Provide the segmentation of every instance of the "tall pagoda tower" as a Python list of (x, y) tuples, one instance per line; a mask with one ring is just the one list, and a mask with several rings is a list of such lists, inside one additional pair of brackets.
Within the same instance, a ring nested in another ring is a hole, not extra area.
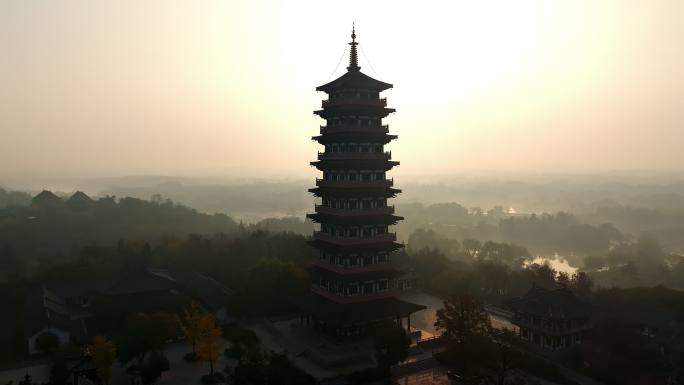
[(304, 315), (302, 319), (327, 333), (337, 337), (360, 335), (377, 322), (392, 320), (410, 329), (410, 315), (426, 307), (395, 298), (400, 292), (411, 288), (412, 281), (392, 263), (393, 253), (403, 247), (388, 228), (402, 219), (387, 202), (401, 191), (393, 187), (393, 180), (387, 177), (387, 172), (399, 164), (384, 147), (398, 136), (388, 134), (388, 126), (381, 121), (396, 110), (387, 107), (386, 98), (380, 98), (380, 92), (390, 89), (392, 85), (372, 78), (362, 73), (358, 64), (356, 34), (352, 30), (349, 66), (344, 75), (315, 89), (327, 93), (328, 99), (322, 101), (322, 108), (313, 113), (326, 120), (326, 125), (320, 127), (320, 135), (311, 138), (326, 148), (311, 165), (322, 171), (322, 178), (316, 180), (316, 187), (308, 190), (321, 201), (307, 217), (320, 225), (320, 231), (315, 231), (310, 242), (319, 252), (320, 258), (311, 268), (314, 281), (310, 295), (298, 301)]

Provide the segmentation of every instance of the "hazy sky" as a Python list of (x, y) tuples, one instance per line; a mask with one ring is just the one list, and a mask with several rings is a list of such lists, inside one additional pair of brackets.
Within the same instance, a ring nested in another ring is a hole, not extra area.
[[(325, 96), (313, 89), (328, 81), (347, 45), (352, 21), (356, 22), (363, 72), (396, 86), (385, 95), (397, 112), (386, 121), (400, 138), (389, 147), (401, 164), (393, 175), (407, 178), (427, 174), (498, 171), (541, 171), (594, 172), (631, 169), (684, 170), (684, 0), (493, 1), (271, 1), (58, 1), (4, 0), (0, 4), (0, 185), (19, 181), (21, 176), (35, 179), (146, 174), (214, 176), (220, 175), (298, 177), (315, 175), (310, 165), (319, 146), (310, 140), (323, 122), (312, 114)], [(345, 57), (334, 75), (341, 75), (348, 61)]]

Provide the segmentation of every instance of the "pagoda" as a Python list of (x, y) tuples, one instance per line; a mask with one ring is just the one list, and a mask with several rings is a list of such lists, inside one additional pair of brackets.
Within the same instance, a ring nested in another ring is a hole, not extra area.
[(344, 75), (315, 89), (329, 95), (322, 103), (322, 108), (313, 112), (326, 121), (326, 125), (320, 127), (320, 135), (311, 138), (326, 148), (311, 165), (322, 171), (322, 178), (316, 180), (316, 187), (309, 190), (319, 201), (313, 213), (306, 216), (320, 225), (320, 231), (315, 231), (310, 242), (319, 252), (319, 260), (310, 268), (314, 280), (310, 294), (299, 300), (298, 305), (303, 310), (302, 320), (333, 336), (341, 338), (364, 334), (370, 327), (379, 322), (391, 320), (410, 330), (410, 315), (426, 307), (398, 299), (396, 295), (411, 288), (413, 279), (392, 263), (393, 254), (403, 247), (388, 228), (402, 219), (387, 202), (401, 191), (393, 187), (393, 180), (387, 177), (387, 172), (400, 163), (391, 159), (391, 155), (384, 147), (398, 136), (389, 134), (388, 126), (381, 121), (396, 110), (387, 107), (386, 98), (380, 98), (380, 92), (390, 89), (392, 85), (372, 78), (362, 73), (358, 64), (356, 35), (354, 29), (351, 34), (349, 67)]

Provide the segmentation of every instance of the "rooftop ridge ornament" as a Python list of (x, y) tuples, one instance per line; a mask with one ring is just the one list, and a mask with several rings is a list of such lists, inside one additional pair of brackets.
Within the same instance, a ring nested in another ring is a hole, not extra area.
[(353, 22), (353, 27), (351, 36), (352, 40), (349, 44), (351, 46), (350, 55), (350, 63), (348, 67), (347, 66), (348, 71), (357, 71), (361, 70), (358, 64), (357, 45), (360, 44), (355, 41), (356, 36), (354, 24)]

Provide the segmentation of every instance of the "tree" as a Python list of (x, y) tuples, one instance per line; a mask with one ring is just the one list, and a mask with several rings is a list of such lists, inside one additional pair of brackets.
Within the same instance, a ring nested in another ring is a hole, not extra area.
[(451, 343), (455, 345), (468, 345), (483, 337), (490, 337), (492, 330), (490, 319), (481, 302), (466, 294), (459, 294), (451, 297), (444, 302), (444, 308), (437, 310), (437, 319), (434, 326), (439, 330), (443, 331), (443, 336)]
[(211, 314), (206, 313), (201, 316), (198, 323), (199, 329), (199, 334), (197, 356), (199, 360), (209, 362), (210, 368), (210, 375), (213, 376), (214, 372), (214, 364), (219, 355), (224, 342), (222, 335), (222, 331)]
[(181, 329), (186, 338), (192, 343), (192, 353), (193, 357), (196, 357), (196, 346), (201, 336), (200, 323), (201, 319), (205, 314), (196, 301), (192, 301), (190, 308), (185, 310), (184, 313), (183, 318), (179, 320)]
[(514, 332), (503, 328), (495, 337), (491, 347), (493, 351), (488, 356), (490, 372), (494, 374), (493, 382), (490, 378), (490, 382), (499, 385), (504, 385), (508, 383), (507, 380), (512, 370), (520, 366), (521, 356), (521, 352), (520, 341)]
[(111, 369), (116, 357), (116, 348), (113, 342), (104, 336), (99, 335), (94, 337), (93, 343), (87, 347), (87, 351), (91, 355), (93, 363), (97, 370), (97, 374), (104, 384), (108, 384), (111, 379)]
[(584, 272), (581, 271), (574, 274), (572, 278), (572, 287), (577, 295), (583, 298), (587, 298), (591, 295), (592, 289), (594, 284), (590, 277)]
[(552, 289), (556, 287), (556, 271), (547, 264), (535, 264), (528, 265), (525, 270), (530, 276), (531, 281), (536, 285), (546, 289)]
[(482, 243), (478, 240), (474, 239), (464, 239), (462, 243), (462, 249), (465, 254), (471, 257), (476, 257), (482, 247)]
[(570, 276), (567, 272), (559, 271), (556, 276), (556, 280), (558, 287), (563, 287), (561, 288), (569, 287), (571, 284), (571, 280)]
[(172, 334), (172, 329), (175, 325), (172, 318), (168, 315), (164, 313), (137, 313), (128, 317), (125, 322), (121, 340), (118, 344), (120, 348), (119, 355), (119, 359), (123, 362), (127, 362), (135, 358), (139, 367), (143, 364), (145, 357), (148, 353), (162, 350), (168, 337)]
[(389, 367), (405, 360), (408, 354), (408, 348), (411, 342), (406, 332), (399, 324), (389, 321), (380, 323), (373, 328), (372, 335), (375, 344), (376, 352), (376, 357), (379, 368), (388, 369)]

